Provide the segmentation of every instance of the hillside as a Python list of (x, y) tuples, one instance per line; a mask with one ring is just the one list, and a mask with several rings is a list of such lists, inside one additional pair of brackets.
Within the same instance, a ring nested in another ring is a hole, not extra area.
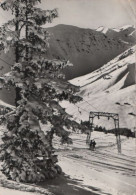
[(136, 41), (136, 37), (135, 30), (134, 26), (129, 25), (125, 25), (127, 26), (124, 26), (120, 28), (116, 29), (118, 28), (114, 28), (112, 29), (106, 28), (102, 26), (96, 29), (96, 31), (100, 32), (110, 37), (110, 38), (117, 39), (127, 44), (131, 43), (135, 43), (133, 42)]
[[(103, 31), (99, 32), (96, 30), (77, 28), (79, 27), (64, 25), (58, 25), (48, 29), (51, 35), (50, 43), (50, 47), (47, 54), (48, 58), (61, 58), (70, 59), (74, 66), (66, 69), (65, 70), (66, 75), (68, 79), (74, 78), (91, 72), (99, 68), (104, 64), (105, 64), (115, 57), (123, 51), (129, 48), (135, 41), (133, 38), (133, 43), (131, 41), (126, 43), (122, 37), (121, 41), (120, 37), (112, 38), (112, 35), (105, 35)], [(13, 47), (7, 54), (1, 52), (0, 57), (5, 61), (0, 60), (0, 76), (5, 73), (9, 71), (10, 65), (14, 63), (14, 51)], [(13, 89), (12, 91), (2, 90), (0, 93), (0, 98), (7, 103), (14, 105), (15, 94)], [(127, 26), (128, 27), (123, 27), (119, 30), (114, 29), (115, 33), (117, 31), (121, 32), (128, 31), (128, 36), (132, 35), (134, 36), (135, 32), (133, 27)], [(109, 33), (109, 29), (104, 32)], [(3, 61), (10, 63), (8, 65)]]
[[(50, 41), (49, 39), (50, 46), (45, 56), (51, 59), (53, 58), (68, 59), (73, 63), (73, 67), (70, 67), (65, 70), (66, 78), (70, 79), (87, 74), (97, 69), (124, 51), (132, 46), (136, 42), (135, 35), (135, 29), (129, 26), (124, 28), (117, 33), (114, 29), (114, 33), (111, 33), (109, 29), (106, 34), (98, 30), (86, 29), (68, 25), (58, 25), (47, 29), (50, 34)], [(0, 57), (10, 64), (12, 64), (14, 60), (14, 48), (9, 53), (5, 54), (1, 51)], [(6, 67), (6, 72), (8, 69), (7, 65), (4, 62), (0, 61), (0, 66)]]
[[(133, 37), (131, 40), (127, 40), (127, 44), (124, 39), (119, 36), (116, 36), (106, 35), (101, 32), (95, 31), (97, 30), (88, 29), (84, 29), (73, 26), (63, 25), (58, 25), (56, 26), (48, 29), (51, 35), (50, 44), (50, 48), (47, 54), (48, 58), (63, 58), (68, 59), (72, 62), (74, 66), (67, 69), (65, 71), (67, 79), (71, 79), (91, 72), (97, 69), (127, 49), (134, 44), (135, 39)], [(130, 32), (132, 33), (135, 30), (132, 28)]]
[[(89, 111), (99, 111), (108, 112), (119, 113), (120, 119), (120, 127), (125, 127), (133, 129), (136, 124), (136, 111), (135, 107), (136, 97), (136, 87), (135, 85), (136, 81), (135, 75), (136, 71), (135, 62), (135, 47), (133, 47), (126, 51), (111, 61), (104, 65), (100, 68), (93, 72), (84, 76), (76, 78), (70, 81), (73, 84), (80, 86), (80, 91), (79, 96), (80, 94), (83, 98), (85, 100), (76, 105), (76, 107), (71, 105), (67, 105), (68, 108), (67, 111), (74, 115), (75, 118), (84, 120), (88, 120), (89, 115)], [(108, 128), (113, 128), (114, 126), (113, 120), (109, 122), (107, 119), (100, 119), (102, 120), (95, 119), (95, 124), (99, 124)], [(77, 108), (77, 106), (80, 107), (81, 108)]]

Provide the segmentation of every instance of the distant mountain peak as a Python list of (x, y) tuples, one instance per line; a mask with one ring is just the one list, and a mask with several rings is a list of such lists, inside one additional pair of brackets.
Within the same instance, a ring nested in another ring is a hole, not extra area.
[(135, 29), (134, 25), (125, 25), (121, 27), (120, 30), (126, 30), (130, 28)]
[(133, 32), (134, 29), (135, 31), (135, 29), (134, 25), (125, 25), (119, 28), (109, 28), (102, 26), (99, 27), (95, 30), (104, 34), (111, 33), (111, 32), (114, 33), (112, 32), (119, 33), (123, 31), (129, 30)]
[(120, 29), (116, 28), (112, 28), (112, 30), (116, 32), (120, 32)]
[(105, 34), (108, 32), (109, 28), (103, 27), (105, 26), (101, 26), (97, 28), (96, 31), (101, 32)]

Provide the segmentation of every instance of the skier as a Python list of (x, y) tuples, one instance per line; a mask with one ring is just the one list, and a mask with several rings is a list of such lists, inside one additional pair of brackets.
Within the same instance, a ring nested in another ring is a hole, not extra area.
[(95, 148), (96, 143), (94, 139), (92, 141), (93, 151)]
[(90, 141), (90, 149), (92, 150), (96, 149), (95, 148), (96, 143), (94, 139)]
[(93, 150), (93, 144), (91, 139), (90, 144), (90, 150)]

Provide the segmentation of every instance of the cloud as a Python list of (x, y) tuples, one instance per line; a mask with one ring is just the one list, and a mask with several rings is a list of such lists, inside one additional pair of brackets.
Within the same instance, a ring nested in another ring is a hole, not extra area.
[[(134, 0), (42, 0), (42, 4), (39, 6), (43, 9), (49, 9), (58, 8), (59, 14), (59, 18), (55, 19), (53, 23), (47, 26), (51, 26), (59, 24), (66, 24), (73, 25), (85, 28), (96, 28), (100, 26), (113, 27), (120, 27), (127, 24), (134, 24), (135, 17), (136, 13), (135, 11), (136, 5), (136, 1)], [(0, 9), (0, 25), (4, 22), (11, 18), (8, 12), (5, 12)]]
[(55, 20), (55, 24), (60, 24), (60, 23), (73, 25), (86, 28), (97, 28), (98, 26), (117, 27), (128, 24), (134, 24), (134, 10), (132, 10), (133, 4), (135, 4), (135, 0), (55, 0), (49, 1), (51, 0), (47, 0), (42, 3), (42, 7), (45, 8), (50, 8), (57, 7), (59, 11), (59, 18)]

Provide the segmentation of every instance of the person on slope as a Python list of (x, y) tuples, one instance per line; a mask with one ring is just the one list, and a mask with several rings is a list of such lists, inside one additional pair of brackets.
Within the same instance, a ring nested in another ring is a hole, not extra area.
[(96, 143), (94, 139), (90, 141), (90, 149), (92, 150), (96, 149), (95, 148)]

